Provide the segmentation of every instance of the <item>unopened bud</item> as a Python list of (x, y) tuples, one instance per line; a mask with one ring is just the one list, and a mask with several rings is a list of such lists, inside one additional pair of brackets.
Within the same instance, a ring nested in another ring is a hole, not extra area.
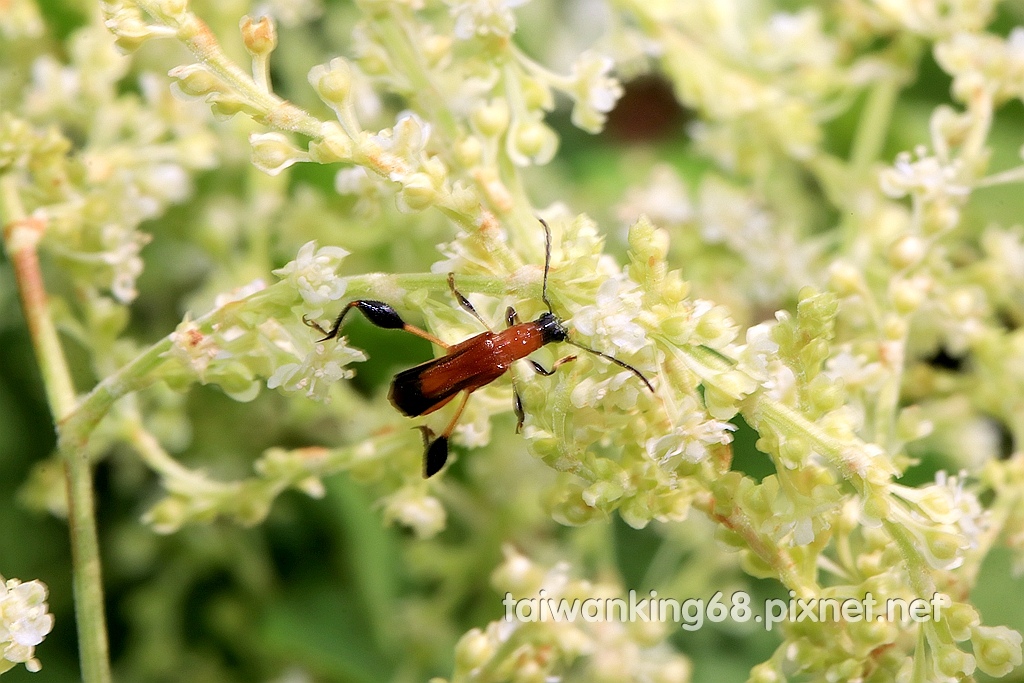
[(308, 160), (309, 155), (291, 144), (287, 137), (280, 133), (250, 134), (250, 143), (252, 147), (252, 164), (269, 175), (276, 175), (296, 162)]
[(926, 250), (926, 244), (921, 238), (913, 235), (905, 235), (892, 244), (889, 251), (889, 261), (896, 268), (902, 269), (916, 264), (924, 257)]
[(475, 136), (469, 136), (458, 142), (455, 149), (458, 161), (464, 166), (469, 167), (475, 166), (480, 160), (482, 156), (483, 147), (479, 139)]
[(254, 21), (251, 16), (244, 16), (240, 22), (240, 29), (246, 49), (254, 56), (265, 56), (270, 54), (275, 48), (277, 44), (277, 38), (276, 29), (271, 18), (267, 16), (263, 16)]
[(225, 120), (241, 112), (246, 110), (247, 106), (243, 100), (232, 95), (227, 95), (217, 94), (211, 100), (211, 109), (214, 116), (220, 120)]
[(332, 163), (340, 161), (348, 161), (352, 160), (353, 145), (352, 141), (341, 127), (335, 122), (323, 124), (322, 131), (323, 135), (322, 139), (309, 142), (308, 148), (310, 159), (317, 163)]
[(497, 99), (489, 103), (478, 106), (472, 113), (472, 119), (480, 133), (488, 137), (495, 137), (504, 132), (508, 125), (509, 119), (508, 107), (503, 99)]
[(335, 58), (327, 65), (320, 65), (313, 68), (309, 73), (308, 79), (319, 95), (325, 102), (333, 106), (339, 106), (350, 96), (352, 84), (351, 68), (346, 60), (339, 58)]
[(398, 196), (400, 207), (409, 211), (418, 211), (426, 209), (436, 201), (437, 191), (431, 178), (426, 173), (413, 173), (405, 182)]
[(192, 64), (173, 68), (167, 74), (176, 81), (171, 87), (186, 97), (203, 97), (213, 92), (221, 92), (225, 84), (204, 66), (200, 64)]
[(495, 646), (487, 636), (477, 627), (468, 632), (460, 639), (455, 648), (456, 666), (461, 671), (471, 671), (485, 664), (493, 655), (495, 651)]

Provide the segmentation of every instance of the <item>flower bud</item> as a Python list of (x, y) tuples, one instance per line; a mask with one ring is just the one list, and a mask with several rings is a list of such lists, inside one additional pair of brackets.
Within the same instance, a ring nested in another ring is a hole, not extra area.
[(925, 560), (935, 569), (953, 569), (960, 566), (963, 562), (963, 555), (961, 551), (963, 547), (963, 539), (956, 534), (928, 528), (923, 534), (925, 545)]
[(161, 0), (157, 3), (156, 10), (162, 18), (172, 19), (180, 18), (186, 11), (188, 4), (188, 0)]
[(140, 10), (136, 7), (124, 7), (106, 16), (104, 24), (114, 34), (116, 47), (124, 53), (134, 52), (149, 38), (159, 35), (164, 35), (174, 30), (163, 27), (149, 25), (145, 20)]
[(142, 521), (152, 527), (157, 534), (169, 534), (178, 530), (189, 518), (188, 503), (182, 498), (175, 496), (168, 496), (149, 509), (143, 516)]
[(487, 663), (494, 654), (495, 646), (487, 636), (477, 627), (464, 634), (458, 642), (455, 649), (456, 669), (463, 671), (470, 672)]
[(654, 674), (653, 683), (688, 683), (692, 677), (692, 667), (688, 660), (681, 657), (676, 657), (669, 661), (659, 666), (657, 670)]
[(997, 677), (1005, 676), (1015, 667), (1022, 663), (1022, 638), (1021, 634), (1004, 626), (989, 627), (977, 626), (972, 631), (971, 641), (978, 668), (990, 676)]
[(228, 119), (241, 112), (248, 110), (247, 104), (239, 98), (232, 95), (225, 95), (217, 93), (210, 98), (211, 110), (216, 119), (223, 120)]
[(518, 597), (531, 595), (537, 592), (544, 580), (544, 571), (525, 556), (513, 550), (507, 546), (505, 550), (506, 558), (504, 563), (497, 568), (492, 576), (491, 583), (500, 593), (509, 592)]
[(472, 121), (481, 134), (488, 137), (496, 137), (504, 132), (509, 122), (509, 110), (504, 99), (499, 98), (490, 102), (479, 105), (472, 111)]
[(457, 161), (465, 167), (472, 167), (478, 164), (482, 157), (483, 147), (478, 137), (470, 135), (459, 141), (455, 149)]
[(516, 667), (512, 679), (513, 683), (544, 683), (548, 680), (547, 673), (537, 660), (532, 658), (520, 662)]
[(435, 203), (437, 196), (437, 191), (431, 178), (425, 173), (419, 172), (411, 175), (404, 181), (403, 186), (396, 198), (400, 209), (411, 212), (424, 210)]
[(350, 95), (352, 87), (352, 79), (351, 68), (347, 61), (341, 58), (335, 58), (327, 65), (319, 65), (311, 69), (308, 75), (308, 80), (323, 100), (333, 107), (340, 106)]
[(912, 441), (923, 438), (931, 433), (933, 429), (933, 423), (925, 418), (920, 406), (912, 405), (901, 411), (898, 417), (896, 428), (897, 437), (904, 441)]
[(751, 669), (747, 682), (750, 683), (779, 683), (784, 680), (775, 668), (772, 662), (761, 662)]
[(285, 169), (299, 161), (305, 161), (309, 159), (309, 155), (291, 144), (287, 137), (280, 133), (273, 132), (261, 134), (252, 134), (249, 139), (252, 147), (252, 155), (251, 159), (254, 166), (269, 175), (277, 175)]
[(520, 127), (516, 132), (514, 143), (519, 151), (525, 156), (529, 157), (533, 157), (540, 154), (545, 144), (548, 132), (543, 124), (537, 122), (533, 122)]
[(945, 622), (954, 641), (961, 642), (970, 638), (972, 629), (980, 624), (980, 618), (976, 608), (966, 603), (952, 603), (941, 612), (941, 621)]
[(603, 507), (614, 501), (618, 500), (624, 494), (623, 487), (618, 482), (606, 481), (597, 481), (582, 492), (582, 499), (590, 506), (595, 507)]
[(539, 165), (548, 163), (553, 157), (558, 147), (558, 137), (551, 129), (539, 120), (529, 120), (523, 123), (516, 122), (509, 131), (506, 141), (506, 151), (513, 162), (518, 166)]
[(849, 263), (844, 261), (836, 261), (829, 267), (829, 286), (838, 296), (843, 297), (852, 296), (857, 294), (864, 290), (865, 286), (862, 274), (856, 267)]
[(895, 268), (900, 269), (906, 268), (917, 264), (925, 256), (927, 248), (925, 241), (919, 237), (912, 235), (904, 235), (896, 241), (890, 246), (888, 256), (890, 264)]
[(275, 25), (270, 17), (264, 16), (254, 21), (251, 16), (244, 16), (240, 22), (240, 29), (245, 46), (251, 55), (261, 57), (269, 55), (275, 48), (277, 44), (277, 37)]
[(419, 539), (425, 539), (433, 537), (446, 526), (446, 513), (440, 501), (414, 486), (407, 486), (400, 489), (386, 499), (384, 510), (384, 518), (388, 523), (396, 521), (405, 526), (411, 528)]
[(225, 84), (204, 66), (200, 64), (192, 64), (173, 68), (167, 74), (176, 81), (171, 87), (185, 97), (195, 98), (202, 97), (214, 92), (222, 92)]
[(934, 656), (934, 666), (939, 674), (952, 678), (959, 678), (963, 676), (970, 676), (976, 668), (975, 658), (954, 646), (942, 644), (936, 650)]
[(917, 310), (923, 302), (924, 298), (924, 291), (912, 281), (904, 280), (900, 280), (893, 283), (890, 295), (893, 306), (898, 314), (907, 315)]
[(319, 163), (332, 163), (340, 161), (351, 161), (353, 149), (352, 141), (344, 131), (337, 123), (331, 122), (324, 124), (322, 128), (323, 139), (311, 141), (308, 147), (310, 160)]
[(549, 110), (553, 108), (553, 97), (550, 88), (538, 80), (531, 78), (523, 78), (521, 82), (523, 100), (528, 110), (539, 110), (537, 109)]

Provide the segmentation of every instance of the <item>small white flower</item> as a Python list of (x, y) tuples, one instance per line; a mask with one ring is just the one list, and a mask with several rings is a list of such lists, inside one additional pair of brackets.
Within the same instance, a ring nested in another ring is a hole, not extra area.
[(797, 401), (798, 396), (797, 389), (797, 378), (792, 369), (781, 360), (775, 359), (770, 362), (767, 367), (768, 377), (763, 383), (766, 395), (773, 400), (784, 403), (793, 404)]
[(137, 296), (136, 282), (145, 267), (140, 254), (143, 247), (150, 242), (151, 236), (112, 222), (101, 230), (101, 239), (106, 251), (99, 256), (112, 270), (110, 291), (119, 302), (126, 304), (134, 300)]
[(774, 323), (762, 323), (748, 328), (746, 335), (746, 343), (739, 355), (740, 367), (753, 377), (763, 381), (769, 378), (769, 360), (780, 348), (771, 336)]
[(846, 387), (851, 389), (860, 388), (871, 388), (884, 379), (882, 366), (877, 362), (869, 363), (863, 355), (854, 355), (848, 345), (844, 345), (840, 352), (826, 361), (824, 374), (828, 377), (835, 380), (841, 380)]
[(821, 14), (814, 9), (806, 8), (795, 14), (780, 12), (772, 15), (766, 24), (756, 36), (754, 44), (757, 63), (764, 69), (781, 72), (788, 69), (796, 71), (796, 67), (803, 67), (804, 72), (811, 68), (826, 68), (835, 62), (837, 50), (836, 43), (823, 32)]
[(628, 355), (635, 353), (647, 345), (646, 333), (643, 327), (634, 322), (639, 315), (641, 292), (635, 284), (616, 279), (608, 279), (601, 285), (596, 296), (596, 304), (580, 308), (572, 318), (572, 325), (581, 334), (589, 338), (599, 340), (598, 346), (623, 352)]
[(49, 614), (46, 601), (47, 589), (44, 584), (36, 580), (23, 583), (16, 579), (12, 579), (0, 584), (0, 656), (10, 662), (23, 663), (29, 671), (35, 672), (40, 670), (40, 662), (34, 658), (34, 648), (40, 644), (53, 627), (54, 621), (53, 616)]
[(389, 179), (396, 182), (402, 182), (406, 177), (415, 172), (422, 166), (423, 161), (422, 157), (431, 136), (431, 126), (414, 112), (406, 111), (400, 113), (393, 128), (382, 130), (371, 138), (371, 143), (385, 154), (395, 157), (388, 174)]
[(340, 169), (335, 177), (335, 190), (338, 194), (345, 195), (360, 195), (369, 190), (375, 189), (375, 184), (368, 174), (365, 168), (361, 166)]
[(607, 113), (613, 109), (617, 100), (623, 95), (623, 90), (617, 79), (608, 76), (615, 62), (609, 57), (590, 51), (585, 51), (572, 67), (571, 80), (568, 92), (576, 101), (572, 114), (572, 123), (582, 129), (592, 133), (599, 133), (604, 125)]
[(959, 476), (949, 476), (945, 470), (936, 473), (935, 484), (919, 488), (914, 488), (893, 484), (892, 489), (894, 494), (915, 505), (915, 512), (922, 519), (937, 524), (955, 526), (968, 543), (968, 547), (977, 547), (981, 534), (988, 525), (985, 512), (975, 494), (964, 488), (964, 472)]
[(149, 166), (143, 166), (136, 170), (135, 181), (143, 195), (155, 199), (159, 204), (161, 208), (169, 204), (176, 204), (185, 201), (192, 193), (192, 186), (190, 177), (185, 169), (179, 163), (160, 163)]
[(203, 334), (193, 321), (186, 319), (180, 323), (170, 337), (172, 344), (169, 355), (191, 371), (202, 381), (210, 364), (218, 355), (220, 348), (212, 336)]
[(645, 448), (649, 456), (663, 466), (677, 456), (681, 456), (686, 461), (697, 462), (706, 458), (708, 454), (708, 447), (717, 444), (729, 444), (732, 440), (732, 433), (737, 427), (727, 422), (707, 418), (706, 413), (692, 397), (686, 396), (681, 405), (672, 411), (674, 415), (674, 425), (668, 433), (660, 437), (653, 437), (646, 442)]
[(957, 198), (966, 197), (970, 192), (970, 187), (960, 181), (963, 166), (956, 160), (945, 164), (934, 156), (926, 156), (925, 148), (918, 148), (916, 152), (917, 160), (908, 152), (903, 152), (898, 155), (892, 168), (884, 170), (880, 176), (881, 190), (894, 199), (913, 194), (925, 201), (935, 201), (946, 198)]
[[(257, 278), (249, 283), (217, 295), (214, 301), (214, 307), (219, 308), (233, 302), (242, 300), (256, 293), (265, 289), (267, 285), (262, 278)], [(226, 332), (221, 335), (226, 337)]]
[(508, 37), (515, 31), (516, 25), (515, 18), (511, 10), (525, 3), (529, 0), (449, 0), (450, 13), (455, 19), (454, 33), (457, 38), (465, 40), (478, 35), (493, 35), (501, 37)]
[(633, 225), (641, 215), (646, 215), (652, 223), (662, 227), (677, 226), (693, 218), (694, 210), (685, 185), (675, 170), (667, 164), (659, 164), (653, 168), (649, 179), (641, 186), (630, 188), (626, 193), (624, 200), (616, 208), (617, 216), (624, 225)]
[(309, 398), (326, 402), (331, 386), (336, 382), (353, 376), (353, 371), (345, 367), (351, 363), (364, 361), (368, 358), (361, 350), (350, 347), (341, 339), (315, 344), (301, 362), (282, 364), (267, 381), (268, 388), (273, 389), (280, 387), (287, 392), (302, 392)]
[(446, 520), (446, 513), (440, 502), (434, 497), (427, 495), (424, 487), (416, 485), (403, 487), (385, 499), (384, 518), (387, 522), (397, 522), (412, 529), (420, 539), (431, 538), (445, 528)]
[(310, 315), (317, 315), (322, 312), (322, 305), (343, 297), (346, 287), (346, 280), (337, 276), (337, 269), (342, 259), (348, 255), (347, 251), (339, 247), (330, 246), (317, 249), (316, 241), (310, 241), (301, 247), (294, 261), (279, 269), (273, 270), (274, 274), (292, 283), (298, 290), (303, 299), (313, 309), (306, 312)]

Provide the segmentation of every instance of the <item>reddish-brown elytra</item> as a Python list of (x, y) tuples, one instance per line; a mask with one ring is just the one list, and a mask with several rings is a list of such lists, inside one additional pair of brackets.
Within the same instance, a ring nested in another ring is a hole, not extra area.
[[(441, 470), (448, 458), (448, 441), (472, 393), (502, 376), (516, 360), (520, 360), (549, 343), (566, 342), (603, 358), (633, 373), (653, 392), (651, 382), (636, 368), (611, 356), (572, 341), (564, 324), (553, 312), (547, 293), (547, 284), (551, 254), (551, 233), (546, 221), (540, 220), (545, 232), (545, 262), (541, 297), (548, 309), (534, 321), (522, 323), (513, 307), (506, 309), (507, 328), (498, 332), (492, 331), (470, 302), (455, 288), (454, 273), (448, 275), (449, 288), (460, 306), (477, 318), (488, 330), (455, 345), (447, 344), (430, 333), (406, 323), (390, 305), (377, 300), (356, 300), (348, 303), (328, 331), (314, 321), (303, 318), (304, 322), (324, 334), (322, 341), (336, 338), (348, 311), (356, 307), (374, 326), (390, 329), (401, 329), (421, 337), (445, 349), (445, 355), (397, 374), (393, 381), (389, 396), (393, 405), (405, 415), (412, 417), (430, 414), (446, 405), (459, 394), (463, 394), (459, 407), (441, 435), (437, 436), (426, 426), (421, 427), (424, 439), (424, 476), (429, 477)], [(560, 366), (577, 358), (573, 355), (558, 359), (549, 371), (535, 361), (528, 361), (538, 374), (549, 376)], [(518, 419), (516, 431), (520, 431), (525, 418), (521, 399), (513, 377), (514, 409)]]

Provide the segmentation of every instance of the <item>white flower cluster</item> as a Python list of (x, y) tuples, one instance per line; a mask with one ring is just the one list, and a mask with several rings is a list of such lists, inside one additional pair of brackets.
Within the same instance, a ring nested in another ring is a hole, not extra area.
[(490, 35), (507, 38), (515, 31), (516, 25), (512, 9), (525, 4), (529, 0), (447, 0), (452, 15), (455, 19), (454, 35), (463, 40), (479, 36)]
[(337, 275), (337, 269), (342, 259), (349, 253), (340, 247), (330, 246), (318, 248), (315, 242), (311, 241), (302, 246), (294, 259), (285, 266), (272, 272), (296, 287), (307, 307), (305, 311), (308, 316), (316, 316), (322, 314), (324, 305), (340, 299), (344, 294), (346, 287), (346, 280)]
[(51, 226), (43, 246), (78, 270), (89, 269), (96, 286), (109, 291), (119, 303), (128, 304), (137, 296), (136, 281), (144, 266), (140, 253), (151, 237), (139, 231), (141, 222), (158, 217), (171, 205), (183, 202), (192, 194), (191, 172), (214, 164), (214, 136), (205, 126), (205, 117), (169, 96), (161, 80), (153, 74), (142, 74), (136, 83), (139, 94), (126, 94), (122, 82), (130, 62), (116, 51), (103, 27), (95, 26), (79, 29), (70, 40), (70, 63), (63, 64), (47, 54), (36, 59), (24, 95), (24, 115), (31, 121), (62, 124), (62, 129), (80, 138), (74, 161), (82, 170), (65, 171), (75, 182), (55, 181), (50, 201), (38, 210)]
[(29, 671), (35, 672), (40, 670), (41, 664), (34, 656), (34, 650), (53, 628), (54, 618), (48, 611), (46, 600), (47, 594), (47, 587), (38, 580), (23, 582), (16, 579), (11, 579), (4, 582), (0, 576), (0, 673), (19, 663), (23, 663)]
[[(217, 308), (209, 314), (211, 321), (203, 325), (186, 318), (170, 336), (171, 345), (165, 356), (176, 360), (174, 364), (163, 369), (165, 378), (174, 385), (198, 382), (216, 384), (236, 400), (247, 401), (255, 397), (261, 388), (260, 377), (266, 378), (268, 387), (290, 393), (301, 393), (316, 400), (326, 400), (333, 384), (353, 374), (347, 365), (367, 359), (362, 351), (349, 347), (343, 338), (317, 344), (317, 333), (300, 323), (301, 318), (314, 318), (324, 314), (324, 306), (344, 296), (347, 281), (337, 275), (337, 270), (347, 251), (331, 246), (319, 248), (313, 240), (299, 248), (296, 259), (273, 272), (283, 279), (271, 292), (260, 279), (229, 294), (216, 297)], [(244, 315), (246, 297), (255, 299), (262, 296), (270, 302), (290, 302), (277, 317), (264, 313), (258, 316)]]
[(967, 551), (978, 546), (983, 532), (988, 526), (988, 515), (983, 509), (975, 493), (965, 487), (965, 472), (958, 476), (949, 476), (947, 472), (941, 471), (936, 474), (936, 484), (920, 488), (914, 488), (893, 484), (891, 489), (895, 495), (910, 504), (907, 508), (894, 505), (894, 511), (903, 525), (918, 539), (928, 561), (935, 569), (953, 569), (962, 565)]
[[(639, 680), (663, 683), (685, 683), (690, 680), (691, 663), (663, 642), (669, 631), (664, 623), (631, 624), (608, 620), (589, 622), (584, 619), (541, 620), (537, 612), (526, 623), (518, 620), (515, 609), (506, 605), (512, 616), (492, 622), (484, 629), (474, 628), (462, 637), (456, 647), (456, 665), (452, 681), (476, 682), (496, 678), (482, 676), (489, 671), (499, 671), (496, 680), (558, 681), (562, 680), (615, 681)], [(618, 598), (624, 593), (620, 587), (609, 583), (595, 583), (570, 577), (570, 564), (561, 561), (548, 570), (506, 545), (504, 562), (492, 573), (492, 584), (502, 596), (535, 601), (533, 606), (550, 605), (563, 599), (569, 602), (591, 598), (603, 601)]]
[(582, 307), (575, 312), (570, 322), (580, 334), (595, 341), (596, 348), (612, 354), (621, 353), (633, 355), (649, 343), (644, 328), (635, 322), (639, 316), (642, 293), (636, 284), (622, 279), (613, 278), (604, 281), (597, 292), (594, 304)]
[(350, 363), (366, 361), (367, 357), (362, 351), (350, 347), (341, 340), (333, 340), (320, 344), (315, 344), (299, 363), (282, 363), (266, 382), (269, 389), (281, 388), (287, 392), (302, 392), (309, 398), (325, 400), (332, 384), (353, 376), (354, 371), (347, 367)]
[(792, 227), (787, 225), (766, 206), (748, 193), (712, 175), (705, 179), (699, 188), (697, 218), (703, 238), (712, 244), (723, 244), (742, 259), (743, 266), (736, 274), (743, 284), (742, 290), (757, 301), (776, 301), (785, 295), (814, 280), (810, 271), (816, 254), (812, 246), (801, 240)]

